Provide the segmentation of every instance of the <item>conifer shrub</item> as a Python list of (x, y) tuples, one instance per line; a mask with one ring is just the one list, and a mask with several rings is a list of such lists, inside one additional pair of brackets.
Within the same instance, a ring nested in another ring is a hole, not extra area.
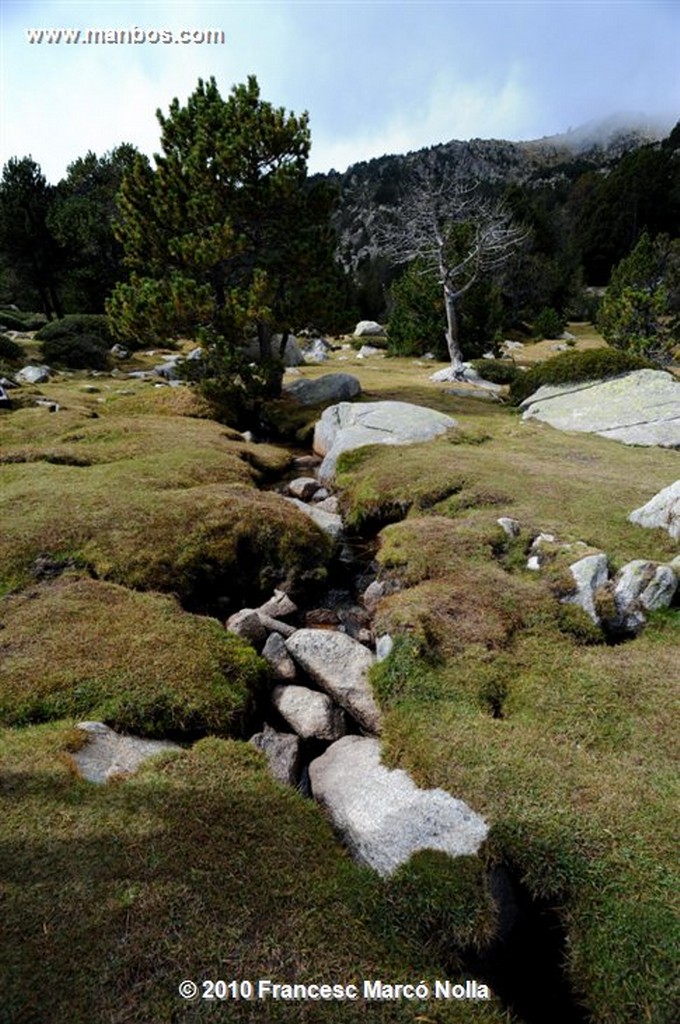
[(35, 314), (27, 313), (14, 309), (9, 310), (0, 307), (0, 329), (24, 332), (39, 330), (47, 323), (46, 317), (42, 314)]
[(630, 372), (642, 369), (654, 368), (652, 364), (645, 359), (634, 354), (608, 348), (600, 348), (581, 351), (564, 352), (517, 375), (510, 388), (510, 397), (513, 404), (518, 405), (545, 383), (554, 385), (612, 378)]
[(24, 356), (23, 350), (20, 345), (4, 334), (0, 334), (0, 363), (7, 363), (11, 364), (20, 362)]
[(496, 359), (479, 359), (472, 361), (471, 365), (485, 380), (502, 385), (506, 384), (511, 385), (522, 374), (515, 365), (511, 361)]
[(562, 313), (551, 307), (546, 307), (536, 317), (534, 323), (535, 333), (542, 339), (556, 339), (560, 337), (564, 331), (566, 326), (566, 320)]
[(90, 314), (70, 315), (46, 325), (37, 332), (36, 337), (41, 343), (43, 359), (48, 363), (64, 366), (73, 369), (106, 369), (109, 364), (109, 352), (112, 342), (106, 317), (102, 315)]

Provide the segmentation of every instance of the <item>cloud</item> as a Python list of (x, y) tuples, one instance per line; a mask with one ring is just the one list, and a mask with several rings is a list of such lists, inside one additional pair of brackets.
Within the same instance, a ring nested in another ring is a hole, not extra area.
[(538, 111), (523, 83), (521, 69), (517, 65), (510, 68), (503, 80), (485, 79), (456, 81), (448, 74), (438, 74), (423, 104), (411, 101), (388, 119), (386, 127), (375, 132), (363, 131), (334, 138), (326, 131), (314, 132), (310, 165), (313, 171), (343, 170), (352, 163), (392, 153), (402, 153), (453, 139), (527, 137), (538, 122)]

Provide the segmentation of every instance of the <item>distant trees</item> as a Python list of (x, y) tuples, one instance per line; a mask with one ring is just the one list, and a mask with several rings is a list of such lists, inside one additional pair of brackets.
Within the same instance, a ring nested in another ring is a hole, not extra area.
[(272, 341), (276, 331), (285, 335), (303, 320), (337, 315), (337, 295), (342, 287), (333, 261), (334, 241), (328, 222), (335, 195), (325, 183), (310, 184), (305, 173), (311, 138), (306, 114), (297, 117), (262, 100), (256, 78), (251, 75), (246, 83), (235, 86), (226, 100), (221, 97), (214, 79), (201, 81), (184, 106), (175, 99), (166, 118), (159, 112), (162, 154), (155, 157), (155, 167), (141, 157), (125, 173), (119, 197), (120, 216), (115, 228), (132, 275), (129, 282), (117, 285), (107, 307), (113, 331), (126, 340), (154, 341), (164, 337), (200, 337), (209, 356), (202, 366), (210, 377), (233, 381), (244, 361), (244, 341), (251, 332), (259, 346), (261, 384), (266, 391), (277, 392), (282, 373)]
[(57, 242), (48, 225), (49, 214), (54, 201), (54, 188), (48, 184), (38, 164), (29, 156), (21, 159), (12, 157), (4, 167), (0, 187), (0, 268), (5, 279), (9, 278), (10, 292), (40, 303), (41, 310), (49, 317), (62, 315), (62, 305), (58, 290), (58, 279), (62, 256)]
[(453, 380), (464, 377), (463, 357), (459, 333), (459, 305), (463, 297), (485, 276), (491, 275), (505, 265), (515, 252), (525, 236), (525, 231), (514, 223), (503, 205), (482, 197), (478, 188), (444, 177), (435, 178), (433, 174), (422, 171), (413, 183), (395, 216), (384, 222), (379, 233), (380, 253), (397, 264), (418, 262), (421, 274), (434, 276), (442, 292), (446, 324), (445, 337)]

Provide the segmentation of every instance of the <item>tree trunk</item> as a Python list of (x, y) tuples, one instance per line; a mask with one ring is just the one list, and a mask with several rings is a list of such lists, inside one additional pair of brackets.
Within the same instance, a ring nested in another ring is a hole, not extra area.
[(451, 361), (452, 375), (453, 379), (464, 379), (464, 374), (463, 360), (458, 337), (458, 323), (456, 307), (456, 294), (445, 285), (444, 290), (447, 325), (446, 337), (449, 354)]

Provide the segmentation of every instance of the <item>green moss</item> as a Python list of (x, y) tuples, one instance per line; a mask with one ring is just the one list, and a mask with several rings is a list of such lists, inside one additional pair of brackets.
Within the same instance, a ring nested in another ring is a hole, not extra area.
[(66, 717), (103, 719), (114, 728), (151, 736), (179, 736), (210, 732), (225, 734), (239, 729), (267, 676), (266, 668), (249, 645), (224, 630), (217, 621), (184, 613), (174, 599), (156, 594), (138, 594), (109, 583), (65, 577), (4, 599), (1, 604), (3, 658), (0, 667), (0, 725), (19, 725)]
[[(305, 1024), (366, 1021), (384, 1024), (414, 1024), (425, 1015), (435, 1024), (506, 1024), (510, 1019), (495, 1001), (466, 1005), (463, 1001), (389, 1002), (182, 1001), (177, 990), (182, 979), (267, 979), (292, 983), (362, 983), (364, 978), (402, 981), (446, 976), (434, 950), (418, 949), (408, 918), (407, 892), (429, 866), (419, 863), (390, 886), (346, 858), (318, 806), (269, 778), (263, 757), (249, 745), (209, 738), (187, 751), (151, 762), (122, 785), (95, 786), (77, 781), (69, 771), (64, 752), (73, 739), (68, 725), (0, 731), (0, 843), (3, 879), (0, 958), (6, 1019), (39, 1024), (48, 1005), (50, 1024), (91, 1024), (95, 1006), (97, 1019), (143, 1024), (227, 1018), (239, 1022), (278, 1021)], [(454, 908), (440, 907), (448, 922), (466, 931), (474, 919), (475, 877), (459, 881), (450, 872), (440, 894), (457, 894)], [(428, 892), (438, 901), (437, 873), (433, 870)], [(394, 909), (393, 927), (383, 924)]]

